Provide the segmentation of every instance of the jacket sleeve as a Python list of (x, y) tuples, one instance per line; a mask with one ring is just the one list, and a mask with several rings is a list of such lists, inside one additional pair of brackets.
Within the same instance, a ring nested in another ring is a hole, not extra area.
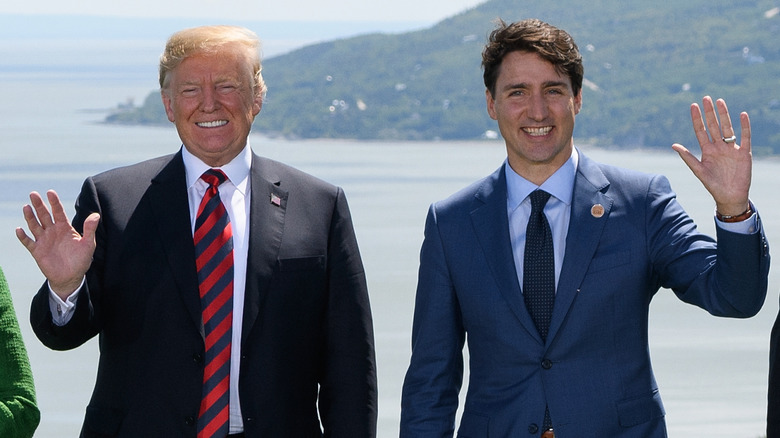
[(0, 436), (11, 438), (22, 438), (32, 437), (40, 421), (40, 414), (36, 402), (35, 391), (32, 373), (28, 358), (14, 310), (8, 286), (2, 271), (0, 271)]
[(757, 229), (749, 234), (733, 233), (716, 226), (717, 242), (698, 232), (691, 218), (683, 211), (665, 177), (654, 178), (649, 189), (648, 234), (655, 270), (659, 273), (662, 286), (672, 289), (681, 300), (698, 306), (717, 316), (745, 318), (754, 316), (761, 308), (766, 297), (770, 259), (769, 248), (760, 218), (756, 218)]
[[(98, 269), (103, 259), (104, 245), (101, 238), (102, 233), (102, 219), (96, 234), (97, 246), (90, 269), (87, 273), (87, 279), (79, 292), (76, 308), (72, 317), (68, 323), (62, 326), (58, 326), (53, 323), (49, 303), (49, 287), (45, 282), (33, 298), (30, 313), (30, 319), (33, 330), (41, 342), (48, 347), (55, 350), (65, 350), (77, 348), (99, 333), (99, 327), (92, 290), (98, 284), (97, 277)], [(97, 191), (91, 177), (84, 182), (76, 206), (76, 214), (71, 224), (79, 233), (83, 233), (83, 221), (93, 212), (101, 213), (99, 205)]]
[(373, 325), (365, 274), (346, 198), (342, 190), (338, 189), (332, 217), (328, 240), (328, 295), (326, 351), (319, 401), (319, 405), (325, 437), (375, 437), (377, 425), (377, 378), (375, 356)]
[(429, 209), (425, 230), (425, 235), (421, 251), (418, 283), (413, 321), (411, 362), (405, 378), (402, 394), (401, 437), (453, 437), (456, 411), (458, 406), (458, 397), (463, 377), (463, 350), (465, 335), (460, 308), (451, 279), (434, 206)]

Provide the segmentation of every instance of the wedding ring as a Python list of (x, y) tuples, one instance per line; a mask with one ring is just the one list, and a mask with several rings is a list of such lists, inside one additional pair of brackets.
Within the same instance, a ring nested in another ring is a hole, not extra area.
[(722, 137), (722, 140), (726, 143), (732, 143), (736, 142), (736, 136), (734, 135), (730, 136), (732, 137), (725, 138), (727, 137)]

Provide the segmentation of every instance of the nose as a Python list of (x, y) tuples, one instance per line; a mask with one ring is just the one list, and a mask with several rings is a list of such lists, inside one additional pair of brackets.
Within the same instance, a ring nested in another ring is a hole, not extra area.
[(217, 96), (216, 89), (205, 87), (202, 94), (201, 111), (208, 113), (212, 112), (217, 110), (219, 106), (219, 102)]
[(538, 93), (534, 93), (531, 97), (529, 101), (528, 112), (528, 117), (536, 121), (541, 121), (545, 119), (548, 115), (548, 109), (546, 99), (545, 101), (544, 96)]

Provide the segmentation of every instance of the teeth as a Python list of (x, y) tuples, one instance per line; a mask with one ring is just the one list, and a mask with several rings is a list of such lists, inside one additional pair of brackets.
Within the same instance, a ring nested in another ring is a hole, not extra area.
[(228, 122), (224, 120), (217, 120), (219, 121), (203, 122), (198, 123), (196, 124), (200, 127), (207, 128), (213, 128), (223, 126)]
[(532, 136), (542, 136), (547, 134), (551, 131), (552, 127), (548, 126), (547, 127), (531, 128), (524, 128), (525, 132)]

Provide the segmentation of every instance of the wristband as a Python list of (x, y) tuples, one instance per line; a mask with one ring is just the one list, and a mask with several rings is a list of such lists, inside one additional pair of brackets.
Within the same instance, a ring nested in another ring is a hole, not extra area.
[(753, 213), (753, 207), (750, 201), (748, 207), (746, 211), (738, 215), (723, 215), (716, 210), (716, 217), (719, 221), (727, 223), (741, 222), (751, 217)]

